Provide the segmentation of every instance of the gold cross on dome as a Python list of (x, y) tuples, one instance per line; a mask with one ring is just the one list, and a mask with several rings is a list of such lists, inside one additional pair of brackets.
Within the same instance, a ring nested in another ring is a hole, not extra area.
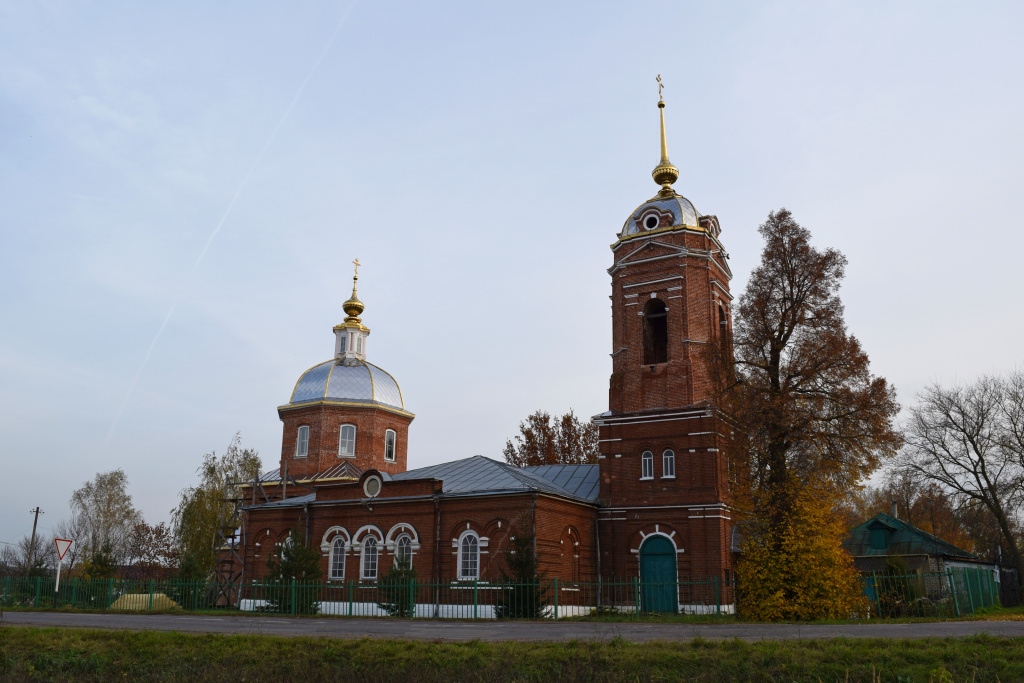
[(358, 268), (360, 265), (358, 258), (356, 258), (353, 262), (353, 263), (355, 267), (355, 277), (358, 277)]
[(663, 99), (662, 98), (662, 93), (663, 85), (662, 80), (660, 74), (658, 74), (656, 79), (658, 83), (659, 95), (659, 100)]

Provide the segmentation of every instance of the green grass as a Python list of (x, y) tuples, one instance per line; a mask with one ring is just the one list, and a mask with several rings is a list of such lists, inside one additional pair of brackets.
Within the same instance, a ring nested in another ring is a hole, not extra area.
[(186, 635), (173, 633), (6, 627), (0, 628), (0, 681), (102, 681), (117, 680), (215, 681), (300, 680), (304, 683), (341, 680), (378, 681), (560, 681), (794, 681), (1024, 681), (1024, 639), (985, 637), (913, 640), (855, 639), (744, 642), (695, 640), (684, 643), (571, 642), (567, 643), (450, 643), (385, 640), (340, 640), (259, 636)]

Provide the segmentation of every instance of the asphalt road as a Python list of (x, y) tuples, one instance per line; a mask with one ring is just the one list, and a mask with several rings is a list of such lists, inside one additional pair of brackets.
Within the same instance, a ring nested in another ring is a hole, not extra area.
[(869, 637), (904, 638), (959, 637), (980, 634), (1000, 636), (1024, 637), (1024, 621), (946, 622), (907, 624), (796, 625), (784, 624), (690, 624), (654, 623), (457, 621), (369, 619), (328, 619), (261, 616), (257, 617), (191, 615), (78, 614), (39, 612), (5, 612), (1, 623), (13, 626), (57, 627), (168, 631), (188, 633), (250, 634), (344, 638), (386, 638), (458, 642), (471, 640), (494, 641), (509, 640), (528, 641), (608, 640), (617, 637), (634, 642), (687, 640), (692, 638), (757, 640), (776, 639), (864, 638)]

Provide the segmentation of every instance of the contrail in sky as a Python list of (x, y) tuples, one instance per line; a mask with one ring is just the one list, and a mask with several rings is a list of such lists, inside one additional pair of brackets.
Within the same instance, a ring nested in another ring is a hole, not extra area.
[[(204, 259), (212, 243), (231, 214), (236, 203), (259, 164), (292, 112), (309, 82), (319, 67), (358, 1), (354, 0), (344, 12), (335, 29), (299, 87), (284, 113), (237, 188), (217, 224), (210, 234), (181, 287), (182, 291)], [(143, 360), (134, 376), (122, 403), (113, 421), (103, 444), (104, 448), (109, 444), (117, 425), (128, 405), (141, 375), (145, 368), (160, 337), (170, 321), (178, 303), (177, 298), (170, 308), (147, 350)]]

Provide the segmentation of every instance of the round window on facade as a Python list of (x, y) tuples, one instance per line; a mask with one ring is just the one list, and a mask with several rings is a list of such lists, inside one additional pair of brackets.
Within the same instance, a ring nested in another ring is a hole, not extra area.
[(660, 222), (658, 215), (654, 214), (648, 214), (642, 218), (642, 223), (643, 227), (647, 230), (652, 230), (658, 227)]
[(382, 482), (380, 478), (376, 476), (369, 476), (364, 482), (364, 493), (370, 498), (375, 497), (380, 493), (382, 486)]

